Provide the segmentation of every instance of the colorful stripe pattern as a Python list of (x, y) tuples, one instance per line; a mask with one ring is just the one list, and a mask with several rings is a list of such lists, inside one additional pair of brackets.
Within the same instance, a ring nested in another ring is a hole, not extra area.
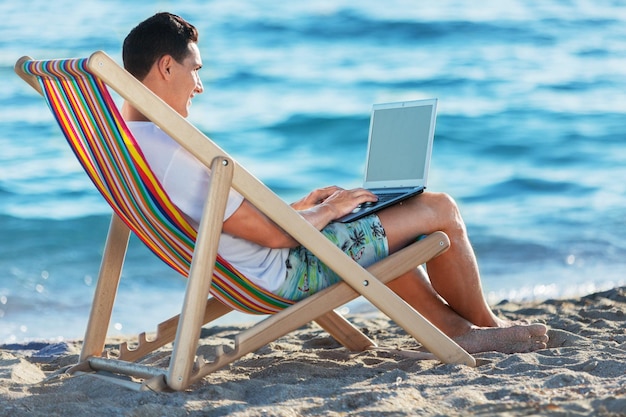
[[(87, 69), (87, 59), (29, 61), (24, 64), (24, 71), (38, 78), (50, 108), (76, 156), (96, 187), (114, 211), (142, 241), (163, 261), (184, 276), (188, 276), (197, 233), (178, 209), (170, 200), (159, 182), (150, 170), (140, 149), (124, 121), (105, 84)], [(256, 314), (272, 314), (285, 308), (294, 302), (275, 295), (255, 285), (218, 255), (212, 283), (211, 294), (227, 305), (239, 311)]]

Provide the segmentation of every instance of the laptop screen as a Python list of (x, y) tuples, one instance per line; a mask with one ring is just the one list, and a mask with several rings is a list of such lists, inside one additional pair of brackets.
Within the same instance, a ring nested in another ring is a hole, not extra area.
[(409, 102), (374, 105), (371, 116), (369, 144), (365, 180), (365, 185), (370, 188), (417, 186), (425, 185), (432, 149), (436, 110), (436, 99), (429, 99)]

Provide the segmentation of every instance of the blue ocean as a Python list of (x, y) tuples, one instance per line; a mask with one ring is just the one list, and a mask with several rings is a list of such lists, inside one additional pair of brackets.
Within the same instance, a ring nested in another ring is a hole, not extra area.
[[(485, 293), (491, 303), (576, 296), (625, 284), (626, 246), (626, 9), (619, 0), (485, 0), (480, 2), (393, 0), (313, 0), (297, 2), (238, 0), (136, 1), (31, 1), (26, 8), (20, 2), (0, 1), (0, 14), (5, 17), (0, 28), (0, 343), (82, 338), (111, 213), (77, 164), (41, 98), (12, 72), (15, 61), (24, 54), (39, 58), (81, 57), (102, 49), (121, 63), (121, 42), (135, 24), (158, 11), (172, 11), (198, 26), (204, 65), (201, 75), (206, 92), (195, 98), (189, 119), (283, 198), (294, 201), (313, 188), (333, 184), (349, 187), (361, 184), (370, 112), (372, 103), (436, 97), (440, 101), (428, 189), (450, 193), (459, 203), (478, 257)], [(186, 281), (161, 263), (139, 243), (132, 240), (111, 325), (113, 335), (155, 330), (156, 323), (176, 313)]]

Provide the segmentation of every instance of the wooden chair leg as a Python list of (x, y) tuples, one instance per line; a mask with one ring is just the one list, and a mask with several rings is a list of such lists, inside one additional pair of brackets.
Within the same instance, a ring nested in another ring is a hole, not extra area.
[(194, 363), (194, 359), (198, 344), (203, 315), (205, 310), (211, 284), (224, 215), (232, 179), (234, 165), (229, 159), (222, 157), (215, 157), (211, 165), (211, 176), (208, 194), (196, 241), (196, 245), (186, 289), (183, 306), (177, 332), (169, 370), (166, 380), (167, 385), (174, 390), (183, 390), (189, 385)]
[(101, 356), (104, 349), (107, 332), (116, 295), (118, 288), (130, 234), (130, 230), (117, 215), (113, 214), (110, 225), (103, 256), (95, 291), (82, 349), (79, 359), (79, 363), (84, 361), (93, 356)]
[(347, 350), (359, 352), (369, 348), (376, 347), (376, 343), (355, 327), (353, 324), (340, 314), (332, 310), (331, 311), (315, 319), (315, 322), (334, 338), (342, 344)]

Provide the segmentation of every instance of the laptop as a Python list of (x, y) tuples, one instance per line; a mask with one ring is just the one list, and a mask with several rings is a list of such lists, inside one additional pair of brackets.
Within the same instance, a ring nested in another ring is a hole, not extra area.
[(426, 187), (433, 144), (436, 116), (437, 99), (428, 99), (392, 103), (374, 104), (372, 108), (363, 187), (371, 191), (380, 199), (374, 203), (364, 203), (352, 212), (336, 221), (345, 223), (356, 220), (409, 198), (423, 192)]

